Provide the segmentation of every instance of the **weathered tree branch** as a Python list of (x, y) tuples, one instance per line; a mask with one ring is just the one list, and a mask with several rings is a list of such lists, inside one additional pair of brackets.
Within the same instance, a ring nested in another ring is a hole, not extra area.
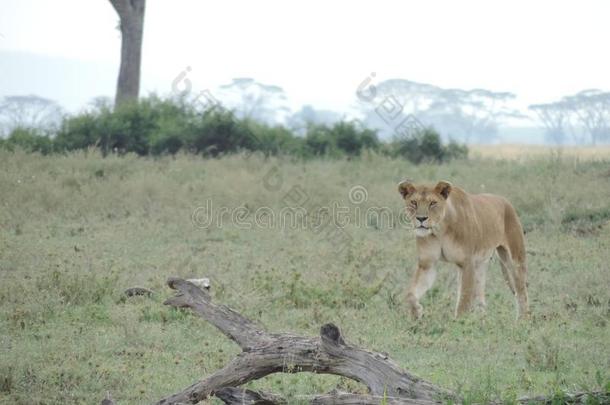
[(564, 393), (560, 394), (555, 397), (542, 396), (524, 397), (518, 399), (517, 402), (523, 404), (555, 404), (559, 403), (564, 404), (582, 404), (597, 403), (601, 404), (606, 403), (606, 404), (610, 403), (610, 393), (596, 392), (580, 392), (576, 393)]
[[(207, 290), (201, 289), (188, 281), (172, 277), (166, 283), (178, 293), (164, 303), (178, 308), (188, 308), (212, 324), (241, 347), (243, 351), (221, 369), (181, 391), (158, 401), (158, 405), (197, 403), (213, 395), (230, 405), (286, 405), (289, 401), (281, 396), (237, 387), (276, 372), (293, 373), (306, 371), (344, 376), (364, 384), (368, 388), (369, 394), (359, 394), (334, 391), (325, 395), (304, 396), (305, 402), (318, 405), (376, 405), (382, 403), (389, 405), (431, 405), (450, 400), (461, 401), (457, 395), (404, 371), (384, 354), (361, 349), (346, 342), (338, 327), (330, 323), (322, 326), (319, 337), (304, 337), (288, 333), (268, 333), (259, 325), (226, 306), (213, 303)], [(576, 393), (563, 395), (560, 399), (563, 403), (573, 404), (588, 403), (591, 396), (603, 403), (610, 403), (610, 393)], [(557, 403), (558, 398), (539, 396), (517, 399), (518, 404), (540, 403), (545, 404)], [(115, 405), (109, 393), (102, 405)]]
[[(411, 399), (355, 394), (343, 392), (336, 392), (334, 391), (328, 394), (311, 396), (305, 396), (304, 399), (312, 405), (378, 405), (382, 403), (389, 405), (435, 405), (439, 402)], [(276, 395), (242, 388), (228, 387), (215, 392), (215, 396), (223, 401), (226, 405), (283, 405), (289, 403), (286, 399)]]
[(226, 387), (215, 392), (215, 396), (223, 401), (226, 405), (282, 405), (287, 404), (287, 401), (281, 397), (273, 394), (241, 388), (230, 387)]
[(311, 405), (378, 405), (382, 404), (389, 405), (436, 405), (440, 402), (421, 399), (398, 398), (387, 396), (378, 396), (347, 393), (330, 393), (330, 394), (314, 396), (311, 400)]
[(372, 396), (420, 400), (420, 404), (455, 396), (452, 392), (436, 386), (403, 370), (386, 355), (362, 349), (346, 343), (338, 327), (332, 324), (327, 324), (321, 327), (320, 337), (312, 338), (286, 333), (272, 334), (266, 332), (256, 324), (226, 306), (213, 304), (208, 293), (184, 280), (172, 278), (167, 281), (169, 286), (179, 292), (176, 296), (167, 300), (165, 304), (177, 307), (190, 309), (211, 323), (240, 346), (243, 351), (223, 368), (180, 392), (163, 399), (158, 404), (196, 403), (212, 395), (223, 388), (239, 386), (247, 382), (278, 372), (292, 373), (305, 371), (338, 375), (348, 377), (365, 385)]
[(170, 278), (167, 282), (168, 286), (173, 289), (179, 291), (175, 296), (166, 300), (163, 304), (181, 308), (190, 308), (198, 315), (215, 326), (228, 337), (236, 342), (242, 350), (247, 352), (258, 344), (265, 343), (272, 338), (258, 325), (225, 305), (217, 305), (211, 302), (211, 298), (208, 292), (199, 288), (190, 282), (176, 278)]
[[(378, 405), (382, 403), (389, 405), (422, 405), (427, 404), (432, 405), (438, 403), (433, 401), (418, 400), (388, 397), (382, 397), (333, 391), (329, 394), (310, 396), (306, 398), (311, 405)], [(217, 391), (214, 395), (229, 405), (283, 405), (287, 403), (286, 399), (276, 395), (242, 388), (229, 387)], [(610, 394), (599, 392), (580, 392), (571, 394), (565, 393), (555, 397), (542, 396), (524, 397), (517, 399), (516, 403), (523, 404), (554, 404), (558, 403), (567, 404), (610, 403)], [(502, 405), (503, 401), (493, 401), (488, 405)]]

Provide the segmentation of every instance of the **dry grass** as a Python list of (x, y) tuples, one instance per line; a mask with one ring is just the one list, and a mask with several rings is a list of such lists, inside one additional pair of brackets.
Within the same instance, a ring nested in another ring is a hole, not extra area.
[(473, 145), (469, 146), (470, 152), (472, 157), (517, 160), (525, 160), (535, 158), (547, 157), (552, 154), (567, 158), (574, 158), (582, 160), (589, 160), (601, 161), (610, 159), (610, 145), (594, 146), (570, 146), (558, 147), (538, 145), (512, 144), (504, 144), (500, 145)]
[[(418, 375), (463, 393), (470, 401), (481, 402), (497, 397), (507, 400), (523, 394), (600, 388), (610, 379), (610, 225), (610, 175), (607, 162), (574, 161), (551, 156), (516, 164), (512, 161), (486, 159), (418, 166), (377, 156), (351, 160), (296, 162), (290, 160), (234, 157), (208, 160), (190, 156), (144, 159), (131, 156), (102, 158), (93, 152), (44, 157), (0, 151), (0, 404), (98, 403), (108, 389), (121, 404), (148, 403), (187, 385), (220, 367), (237, 352), (237, 348), (211, 326), (188, 313), (164, 307), (161, 301), (170, 294), (164, 284), (167, 276), (211, 277), (214, 299), (230, 305), (271, 329), (314, 335), (326, 321), (339, 324), (350, 342), (390, 353), (395, 360)], [(456, 277), (452, 266), (440, 265), (438, 281), (423, 301), (425, 317), (417, 324), (407, 317), (403, 294), (416, 258), (413, 233), (401, 227), (390, 227), (373, 220), (345, 227), (352, 240), (343, 250), (327, 234), (305, 229), (245, 229), (229, 221), (220, 227), (199, 228), (192, 223), (193, 210), (212, 198), (215, 207), (241, 207), (251, 214), (263, 205), (277, 211), (286, 206), (285, 195), (298, 185), (314, 207), (338, 202), (355, 210), (347, 194), (357, 184), (367, 189), (369, 198), (359, 206), (387, 206), (395, 216), (403, 209), (395, 185), (406, 177), (428, 182), (444, 178), (473, 192), (483, 191), (503, 194), (514, 203), (526, 227), (533, 318), (526, 322), (515, 322), (513, 301), (495, 262), (488, 276), (488, 312), (453, 320)], [(340, 378), (308, 374), (271, 376), (251, 385), (295, 398), (303, 394), (361, 388)], [(122, 290), (139, 284), (157, 291), (153, 298), (123, 299)]]

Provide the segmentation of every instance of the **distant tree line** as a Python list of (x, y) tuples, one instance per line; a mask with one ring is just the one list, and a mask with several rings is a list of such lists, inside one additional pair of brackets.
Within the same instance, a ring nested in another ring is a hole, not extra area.
[[(359, 90), (365, 94), (364, 101), (360, 98), (359, 106), (368, 126), (379, 130), (382, 134), (392, 130), (382, 113), (396, 106), (404, 113), (416, 116), (421, 123), (433, 126), (448, 139), (458, 139), (466, 143), (490, 143), (499, 139), (499, 127), (503, 124), (531, 118), (510, 106), (516, 98), (514, 94), (506, 92), (496, 92), (484, 89), (449, 89), (402, 79), (389, 79), (376, 84), (365, 81)], [(529, 105), (529, 110), (534, 114), (545, 130), (547, 142), (557, 144), (571, 143), (595, 145), (599, 143), (610, 141), (610, 92), (590, 88), (550, 103)]]
[(560, 100), (551, 103), (530, 105), (529, 109), (536, 113), (545, 128), (547, 141), (562, 145), (570, 139), (577, 143), (588, 143), (595, 145), (601, 142), (610, 141), (610, 93), (595, 89), (588, 89), (574, 95), (565, 97)]
[(443, 144), (440, 134), (432, 128), (422, 128), (406, 136), (396, 137), (391, 142), (381, 142), (375, 131), (365, 127), (361, 122), (342, 120), (333, 123), (319, 124), (308, 122), (300, 133), (283, 125), (276, 125), (254, 119), (248, 114), (239, 114), (215, 104), (204, 107), (183, 98), (162, 98), (152, 95), (136, 102), (124, 103), (113, 108), (110, 102), (97, 99), (89, 108), (78, 114), (64, 116), (51, 126), (29, 125), (24, 120), (13, 126), (0, 142), (0, 148), (12, 150), (17, 148), (45, 154), (92, 148), (96, 148), (107, 154), (169, 155), (181, 152), (213, 157), (240, 152), (257, 152), (266, 156), (279, 155), (288, 155), (300, 158), (330, 157), (358, 157), (367, 150), (395, 157), (402, 157), (416, 163), (428, 161), (441, 162), (456, 158), (466, 158), (468, 152), (465, 146), (455, 143)]
[(370, 78), (362, 83), (358, 90), (359, 106), (365, 121), (370, 127), (378, 129), (382, 134), (391, 135), (392, 129), (388, 124), (392, 117), (391, 111), (398, 110), (403, 114), (415, 116), (418, 120), (426, 125), (435, 127), (448, 139), (458, 139), (466, 143), (490, 143), (498, 140), (498, 128), (504, 121), (527, 118), (510, 104), (517, 96), (508, 92), (496, 92), (484, 89), (467, 90), (451, 88), (442, 88), (438, 86), (401, 79), (388, 79), (374, 85)]

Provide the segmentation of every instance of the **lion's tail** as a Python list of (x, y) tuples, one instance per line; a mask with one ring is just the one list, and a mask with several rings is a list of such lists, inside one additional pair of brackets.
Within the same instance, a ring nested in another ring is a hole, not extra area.
[[(526, 255), (524, 235), (522, 226), (515, 210), (510, 204), (507, 204), (505, 211), (505, 228), (507, 243), (507, 249), (510, 257), (509, 262), (512, 261), (512, 265), (502, 268), (509, 285), (515, 294), (517, 299), (517, 303), (518, 313), (521, 318), (529, 314), (527, 287), (527, 275), (528, 271), (526, 261)], [(502, 253), (499, 248), (498, 253)], [(510, 275), (505, 273), (510, 272)]]
[(516, 263), (525, 267), (526, 265), (526, 254), (524, 236), (523, 228), (515, 210), (510, 204), (507, 204), (505, 212), (505, 230), (509, 249), (511, 257)]

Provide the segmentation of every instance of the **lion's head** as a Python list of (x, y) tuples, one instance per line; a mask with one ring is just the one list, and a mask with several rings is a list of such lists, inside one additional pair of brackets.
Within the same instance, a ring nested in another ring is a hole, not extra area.
[(442, 222), (445, 216), (446, 208), (446, 203), (452, 188), (451, 183), (444, 181), (440, 181), (436, 186), (432, 187), (421, 185), (414, 185), (410, 180), (405, 180), (398, 185), (398, 189), (404, 200), (406, 205), (406, 211), (413, 224), (415, 230), (416, 236), (421, 237), (427, 236), (435, 230)]

